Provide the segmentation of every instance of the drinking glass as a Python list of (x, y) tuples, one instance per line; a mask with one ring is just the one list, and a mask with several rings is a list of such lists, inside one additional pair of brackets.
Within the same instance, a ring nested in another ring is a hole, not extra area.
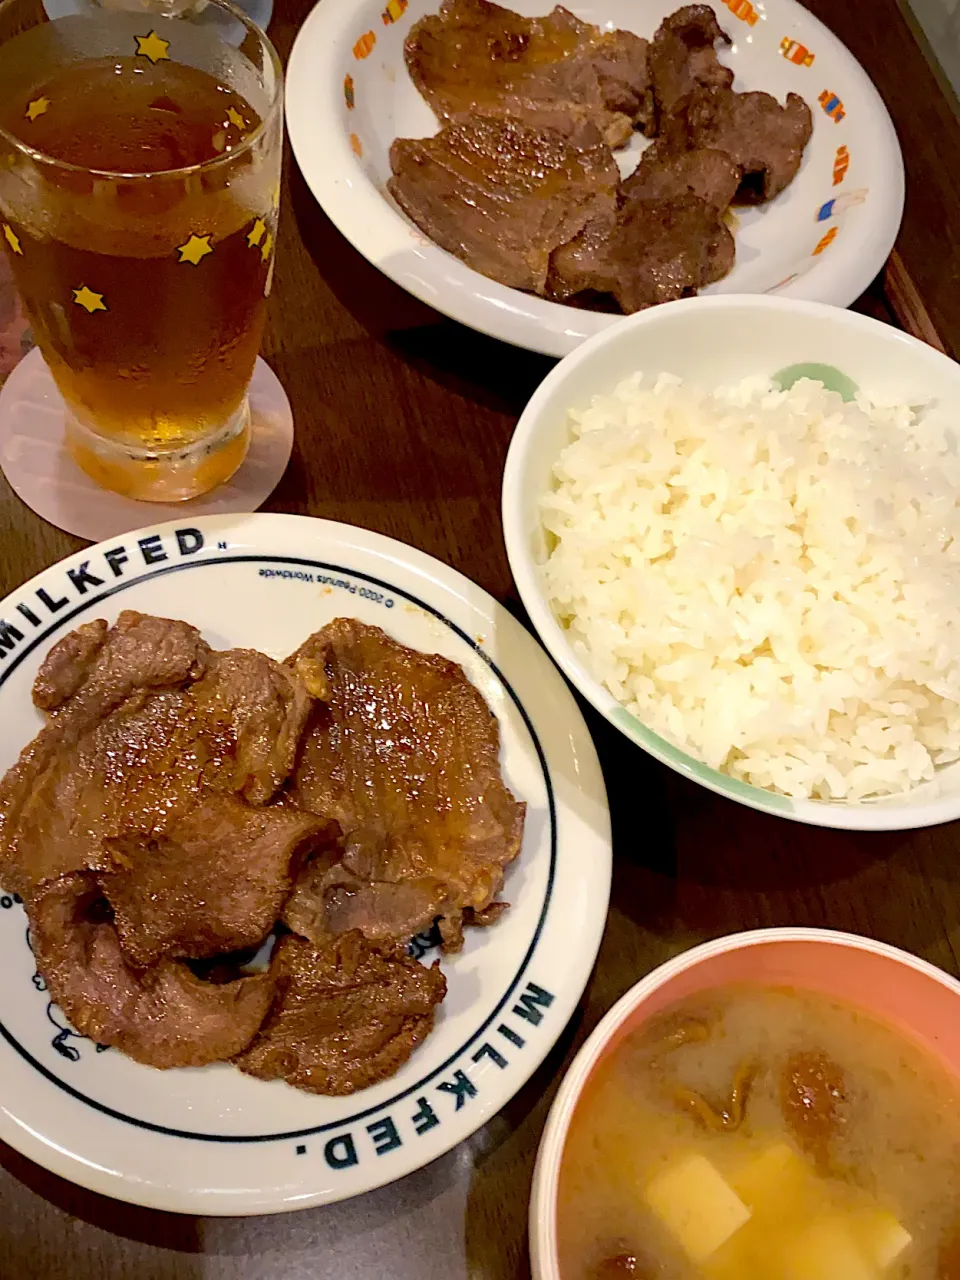
[(229, 479), (245, 458), (251, 433), (247, 390), (258, 352), (273, 272), (282, 146), (282, 71), (267, 37), (230, 0), (200, 0), (157, 8), (131, 0), (74, 0), (73, 11), (51, 21), (41, 0), (1, 0), (0, 5), (0, 237), (38, 344), (66, 404), (66, 445), (83, 470), (105, 488), (139, 499), (167, 502), (199, 496)]

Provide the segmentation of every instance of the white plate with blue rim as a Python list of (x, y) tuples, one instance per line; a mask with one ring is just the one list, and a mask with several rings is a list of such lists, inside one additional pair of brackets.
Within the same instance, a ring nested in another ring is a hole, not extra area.
[[(42, 724), (31, 700), (31, 683), (48, 648), (76, 625), (130, 608), (189, 621), (216, 647), (252, 646), (282, 660), (312, 632), (340, 615), (381, 626), (402, 643), (456, 660), (484, 695), (499, 720), (505, 781), (528, 806), (522, 854), (508, 871), (504, 895), (512, 907), (491, 929), (471, 930), (462, 953), (441, 959), (449, 987), (434, 1030), (395, 1076), (347, 1098), (321, 1097), (245, 1076), (229, 1064), (169, 1071), (155, 1071), (77, 1035), (50, 1000), (34, 964), (23, 907), (11, 894), (0, 895), (0, 1080), (0, 1138), (51, 1171), (95, 1191), (158, 1209), (206, 1215), (274, 1213), (343, 1199), (388, 1183), (430, 1162), (481, 1127), (515, 1094), (541, 1062), (575, 1009), (595, 960), (609, 901), (611, 858), (609, 817), (600, 769), (587, 728), (561, 676), (533, 637), (483, 590), (448, 567), (408, 546), (351, 526), (293, 516), (268, 514), (191, 519), (148, 529), (81, 551), (24, 585), (0, 604), (0, 768), (7, 769)], [(431, 939), (413, 940), (414, 953), (429, 961)]]
[[(319, 204), (344, 236), (375, 266), (425, 303), (472, 328), (529, 349), (560, 357), (617, 320), (615, 316), (554, 303), (488, 280), (425, 238), (388, 196), (389, 148), (395, 137), (423, 137), (437, 132), (437, 121), (406, 72), (402, 43), (416, 20), (439, 9), (441, 0), (321, 0), (301, 28), (287, 67), (287, 129), (299, 165)], [(736, 264), (728, 276), (702, 293), (772, 294), (848, 307), (871, 283), (892, 249), (904, 209), (904, 169), (896, 134), (882, 99), (862, 67), (840, 41), (796, 0), (714, 0), (713, 8), (733, 43), (719, 55), (735, 72), (734, 89), (767, 91), (783, 102), (790, 91), (804, 97), (813, 112), (814, 130), (799, 174), (771, 204), (736, 211)], [(582, 20), (651, 37), (664, 16), (680, 7), (682, 0), (568, 0), (567, 6)], [(638, 133), (618, 158), (623, 173), (632, 171), (646, 142)], [(549, 11), (551, 0), (502, 0), (510, 8), (530, 16)]]

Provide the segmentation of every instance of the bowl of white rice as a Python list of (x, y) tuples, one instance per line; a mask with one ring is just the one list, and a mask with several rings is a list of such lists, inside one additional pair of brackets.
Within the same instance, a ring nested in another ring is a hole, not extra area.
[(552, 371), (527, 405), (513, 439), (504, 475), (503, 516), (507, 551), (522, 600), (547, 649), (575, 687), (614, 725), (658, 760), (717, 792), (758, 809), (813, 824), (872, 830), (921, 827), (960, 817), (960, 366), (934, 349), (887, 325), (839, 308), (773, 297), (719, 296), (679, 301), (629, 317), (582, 345)]

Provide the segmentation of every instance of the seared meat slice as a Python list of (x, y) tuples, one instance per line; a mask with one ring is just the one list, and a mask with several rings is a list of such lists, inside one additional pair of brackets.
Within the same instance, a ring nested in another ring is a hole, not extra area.
[(83, 628), (55, 646), (37, 677), (37, 694), (51, 711), (49, 722), (0, 783), (0, 879), (6, 888), (25, 894), (32, 887), (73, 871), (111, 869), (116, 859), (116, 841), (132, 837), (162, 840), (212, 790), (258, 802), (268, 799), (291, 770), (311, 698), (290, 669), (250, 651), (210, 652), (194, 627), (126, 612), (94, 648), (95, 629)]
[(485, 928), (493, 926), (509, 908), (509, 903), (498, 901), (490, 904), (485, 908), (479, 911), (469, 908), (465, 909), (460, 916), (448, 916), (440, 918), (438, 925), (443, 951), (448, 953), (460, 951), (464, 942), (464, 928), (470, 926)]
[(726, 274), (734, 264), (734, 239), (715, 208), (691, 193), (667, 199), (646, 199), (633, 193), (624, 202), (612, 226), (594, 223), (585, 233), (553, 254), (550, 282), (553, 295), (561, 300), (586, 290), (612, 294), (626, 314), (689, 295)]
[(76, 693), (88, 676), (94, 663), (104, 644), (109, 628), (105, 620), (98, 619), (80, 626), (52, 647), (41, 666), (33, 686), (33, 702), (38, 709), (51, 711)]
[(710, 148), (666, 154), (656, 143), (644, 152), (636, 169), (622, 184), (623, 198), (667, 199), (692, 193), (720, 212), (724, 211), (732, 202), (740, 185), (741, 169), (728, 153)]
[(407, 882), (386, 882), (361, 879), (342, 864), (327, 866), (323, 858), (310, 862), (301, 873), (283, 914), (284, 923), (294, 932), (317, 942), (353, 930), (358, 930), (369, 940), (380, 943), (409, 939), (451, 908), (459, 916), (456, 901), (445, 883), (426, 876)]
[[(571, 58), (544, 68), (537, 76), (521, 80), (488, 101), (481, 99), (459, 114), (494, 114), (514, 116), (531, 125), (542, 112), (558, 112), (592, 125), (610, 148), (615, 149), (627, 144), (636, 126), (651, 132), (653, 119), (653, 96), (647, 84), (646, 65), (647, 42), (627, 31), (597, 32), (597, 28), (588, 28), (599, 36), (598, 42), (588, 57)], [(582, 25), (563, 9), (558, 10), (566, 20)]]
[(551, 258), (547, 287), (547, 296), (557, 301), (566, 301), (584, 292), (612, 293), (615, 280), (612, 243), (618, 229), (619, 212), (615, 208), (605, 210), (588, 222), (582, 232), (556, 250)]
[(647, 41), (627, 31), (607, 31), (583, 22), (560, 6), (544, 17), (528, 18), (484, 0), (445, 0), (438, 14), (421, 18), (412, 28), (405, 43), (406, 64), (412, 79), (442, 122), (478, 108), (503, 108), (510, 99), (524, 106), (548, 105), (581, 106), (611, 146), (623, 145), (636, 123), (646, 128), (653, 116), (647, 69)]
[(593, 216), (615, 204), (620, 175), (611, 152), (591, 124), (554, 111), (549, 125), (489, 113), (456, 118), (431, 139), (395, 139), (390, 152), (392, 174), (388, 187), (398, 204), (425, 234), (479, 272), (510, 287), (543, 292), (551, 251), (573, 238)]
[(663, 128), (664, 120), (676, 111), (686, 97), (699, 87), (730, 87), (734, 78), (734, 72), (719, 62), (715, 49), (716, 43), (731, 44), (730, 38), (718, 24), (714, 10), (709, 5), (693, 4), (679, 9), (663, 20), (647, 52), (659, 127)]
[(737, 199), (746, 204), (772, 199), (792, 181), (800, 167), (805, 147), (812, 133), (812, 115), (806, 101), (790, 92), (783, 107), (772, 95), (762, 92), (736, 93), (728, 89), (694, 93), (666, 130), (665, 144), (673, 150), (715, 148), (726, 152), (743, 170), (743, 178)]
[(34, 685), (35, 705), (51, 714), (48, 722), (0, 782), (0, 881), (8, 890), (25, 893), (31, 885), (73, 870), (105, 864), (96, 828), (104, 780), (87, 748), (101, 725), (123, 715), (124, 704), (140, 706), (157, 691), (200, 678), (211, 654), (197, 630), (187, 624), (124, 611), (109, 632), (104, 622), (86, 624), (54, 645), (41, 667)]
[(125, 959), (94, 874), (78, 873), (49, 884), (25, 899), (34, 954), (50, 995), (77, 1031), (100, 1043), (114, 1046), (139, 1062), (159, 1068), (199, 1066), (233, 1057), (251, 1042), (271, 1005), (274, 980), (269, 972), (222, 984), (202, 982), (183, 963), (164, 961), (140, 974)]
[(707, 241), (706, 260), (702, 287), (719, 281), (729, 274), (735, 264), (735, 240), (732, 232), (722, 219), (718, 218), (713, 224)]
[(290, 934), (279, 941), (271, 967), (276, 983), (276, 998), (259, 1034), (237, 1061), (242, 1071), (265, 1080), (281, 1079), (298, 1088), (320, 1094), (344, 1095), (365, 1088), (395, 1073), (432, 1028), (436, 1007), (446, 995), (446, 982), (437, 963), (429, 969), (399, 951), (381, 952), (365, 942), (359, 932), (351, 932), (320, 949)]
[(124, 953), (136, 967), (145, 968), (166, 957), (202, 959), (259, 946), (272, 930), (291, 891), (304, 856), (319, 843), (329, 844), (340, 835), (335, 825), (288, 807), (253, 808), (233, 796), (209, 792), (190, 810), (171, 824), (167, 835), (158, 837), (126, 837), (110, 845), (117, 865), (101, 876), (102, 890), (114, 913), (114, 921)]
[(650, 200), (634, 197), (626, 199), (620, 211), (617, 234), (612, 245), (615, 282), (612, 292), (625, 312), (630, 313), (656, 303), (686, 296), (726, 275), (733, 265), (735, 253), (733, 237), (717, 212), (697, 196), (690, 194), (667, 200)]
[(487, 909), (501, 887), (504, 869), (520, 852), (525, 808), (507, 790), (500, 772), (498, 724), (483, 697), (454, 662), (403, 647), (378, 628), (340, 618), (312, 636), (290, 661), (312, 690), (325, 690), (326, 700), (314, 704), (289, 799), (300, 807), (337, 820), (346, 843), (341, 866), (328, 874), (308, 867), (288, 906), (286, 919), (297, 931), (318, 942), (343, 929), (358, 927), (367, 938), (405, 940), (441, 915), (460, 914), (464, 908)]
[(218, 737), (223, 753), (224, 781), (231, 790), (243, 795), (251, 804), (265, 804), (291, 773), (311, 700), (302, 682), (292, 677), (288, 669), (256, 651), (235, 649), (214, 654), (204, 677), (189, 689), (195, 706), (199, 736)]
[(169, 620), (125, 609), (111, 629), (102, 619), (83, 625), (54, 645), (41, 666), (34, 685), (34, 704), (47, 711), (57, 710), (62, 733), (68, 720), (74, 729), (100, 716), (139, 690), (161, 688), (200, 678), (205, 670), (210, 651), (197, 629), (181, 621)]
[[(601, 31), (592, 49), (583, 61), (591, 67), (597, 78), (601, 100), (605, 108), (615, 114), (602, 130), (610, 146), (617, 146), (618, 116), (625, 117), (628, 123), (646, 133), (652, 133), (655, 119), (654, 98), (648, 70), (649, 42), (629, 31), (620, 29), (612, 31)], [(629, 133), (622, 141), (628, 141)]]

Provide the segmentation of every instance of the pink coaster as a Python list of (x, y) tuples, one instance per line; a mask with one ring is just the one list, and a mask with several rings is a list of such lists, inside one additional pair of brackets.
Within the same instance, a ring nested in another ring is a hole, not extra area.
[(96, 542), (134, 529), (185, 516), (252, 512), (261, 506), (279, 482), (292, 455), (293, 419), (290, 404), (278, 379), (262, 358), (257, 360), (249, 395), (252, 419), (251, 446), (245, 462), (230, 481), (207, 495), (179, 504), (140, 502), (101, 489), (73, 462), (63, 445), (64, 406), (56, 386), (37, 348), (21, 360), (0, 389), (0, 468), (19, 497), (38, 515), (63, 530)]

